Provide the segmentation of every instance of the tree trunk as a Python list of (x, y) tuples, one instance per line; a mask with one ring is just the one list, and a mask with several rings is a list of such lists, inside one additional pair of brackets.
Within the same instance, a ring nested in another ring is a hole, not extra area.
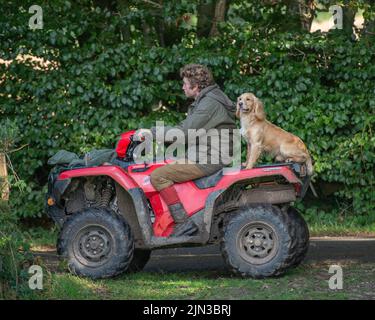
[(298, 0), (279, 0), (280, 3), (282, 3), (287, 6), (286, 7), (287, 17), (281, 16), (279, 20), (277, 21), (278, 23), (278, 27), (280, 32), (296, 30), (300, 30), (299, 8), (299, 5)]
[(212, 23), (211, 29), (209, 35), (211, 37), (218, 36), (219, 34), (218, 28), (218, 24), (225, 21), (227, 10), (228, 12), (229, 5), (229, 1), (225, 0), (218, 0), (216, 3), (214, 13), (214, 17)]
[(353, 34), (353, 29), (355, 18), (356, 12), (347, 5), (346, 4), (343, 8), (343, 30), (348, 36), (352, 36)]
[(313, 19), (314, 19), (315, 11), (315, 5), (314, 0), (304, 0), (299, 2), (299, 10), (301, 25), (302, 29), (307, 31), (308, 32), (310, 31)]
[[(125, 16), (129, 11), (129, 1), (127, 0), (118, 0), (117, 3), (117, 8), (120, 14), (120, 16)], [(121, 40), (124, 41), (130, 40), (131, 36), (130, 26), (128, 23), (127, 25), (123, 24), (119, 27), (121, 35)]]
[(4, 153), (0, 153), (0, 185), (1, 199), (5, 201), (8, 201), (9, 199), (9, 186), (7, 178), (8, 176), (7, 171), (6, 158)]
[(216, 2), (213, 0), (200, 0), (197, 10), (198, 15), (197, 30), (197, 36), (200, 38), (208, 37), (210, 33), (213, 20), (214, 20), (216, 6)]
[(152, 38), (151, 33), (152, 31), (150, 25), (144, 20), (146, 19), (142, 19), (142, 27), (143, 35), (145, 42), (146, 45), (148, 46), (152, 46)]
[(375, 21), (373, 20), (371, 20), (365, 19), (364, 23), (363, 32), (364, 34), (371, 35), (375, 35)]
[(267, 6), (273, 6), (277, 4), (282, 4), (286, 5), (287, 11), (287, 18), (284, 18), (284, 22), (280, 24), (282, 31), (295, 30), (304, 30), (308, 32), (310, 31), (312, 22), (314, 17), (316, 4), (314, 0), (262, 0), (262, 3)]
[(119, 0), (94, 0), (93, 3), (96, 6), (101, 8), (102, 9), (107, 9), (112, 12), (116, 10), (116, 5)]
[[(375, 34), (375, 18), (373, 15), (371, 20), (366, 17), (364, 18), (363, 29), (361, 30), (361, 34), (365, 36), (367, 35), (374, 36)], [(374, 13), (375, 10), (372, 3), (373, 0), (367, 0), (365, 9), (364, 16), (366, 16), (366, 14)]]
[(300, 30), (304, 30), (308, 32), (310, 31), (315, 12), (315, 4), (314, 0), (287, 0), (287, 11), (289, 15), (288, 19), (290, 26), (294, 29)]

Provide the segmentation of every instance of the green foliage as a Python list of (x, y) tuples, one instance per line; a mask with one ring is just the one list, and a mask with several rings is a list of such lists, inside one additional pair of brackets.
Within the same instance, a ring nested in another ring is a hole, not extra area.
[[(140, 21), (145, 18), (150, 23), (156, 19), (147, 8), (133, 4), (126, 15), (119, 15), (106, 9), (96, 7), (92, 1), (70, 1), (42, 2), (45, 29), (32, 31), (28, 29), (28, 7), (32, 2), (5, 2), (0, 23), (0, 54), (3, 59), (13, 61), (8, 66), (1, 64), (2, 82), (0, 89), (0, 117), (14, 120), (20, 129), (19, 142), (29, 146), (11, 155), (16, 170), (28, 184), (26, 192), (22, 194), (12, 190), (12, 202), (19, 216), (26, 217), (41, 216), (43, 212), (45, 186), (48, 172), (47, 159), (60, 149), (81, 153), (93, 148), (114, 147), (119, 134), (126, 130), (153, 125), (156, 119), (172, 124), (183, 118), (188, 103), (183, 96), (178, 71), (186, 63), (194, 62), (207, 64), (211, 68), (218, 83), (233, 100), (243, 92), (252, 91), (263, 100), (269, 120), (301, 137), (306, 143), (315, 161), (316, 179), (327, 183), (340, 182), (343, 187), (335, 196), (343, 206), (349, 206), (358, 214), (374, 212), (374, 90), (375, 60), (374, 39), (370, 35), (353, 42), (338, 30), (324, 34), (320, 33), (282, 32), (273, 27), (266, 13), (253, 23), (250, 16), (256, 13), (250, 7), (248, 12), (239, 10), (245, 4), (237, 0), (241, 7), (231, 10), (232, 17), (228, 22), (219, 26), (220, 37), (197, 39), (193, 27), (183, 28), (173, 44), (160, 46), (156, 34), (151, 34), (151, 43), (142, 31)], [(174, 13), (172, 7), (166, 5), (162, 18), (168, 16), (175, 20), (184, 12), (193, 14), (196, 8), (183, 0)], [(44, 59), (44, 64), (26, 57), (27, 54)]]
[(0, 128), (0, 153), (4, 153), (9, 151), (11, 146), (15, 143), (15, 139), (16, 140), (19, 133), (19, 130), (15, 122), (10, 121), (9, 119), (5, 119), (5, 120)]
[(370, 211), (365, 214), (359, 214), (353, 210), (352, 203), (346, 206), (338, 201), (341, 198), (327, 199), (324, 202), (319, 199), (314, 199), (311, 197), (307, 197), (304, 202), (299, 202), (294, 205), (302, 212), (303, 212), (304, 218), (308, 224), (310, 232), (310, 235), (315, 236), (365, 236), (369, 236), (374, 234), (375, 230), (375, 211)]
[(16, 215), (11, 213), (10, 209), (6, 203), (0, 201), (0, 299), (12, 299), (25, 297), (29, 297), (33, 294), (28, 287), (28, 278), (27, 267), (32, 264), (33, 259), (29, 251), (29, 246), (25, 240), (18, 226), (18, 223)]
[[(27, 285), (27, 281), (28, 277), (26, 268), (28, 264), (32, 262), (32, 258), (29, 252), (29, 246), (18, 226), (18, 217), (6, 201), (0, 199), (0, 299), (11, 299), (21, 297), (25, 297), (30, 295), (30, 291)], [(11, 152), (17, 138), (19, 130), (15, 122), (6, 119), (0, 128), (0, 152), (6, 155)], [(16, 188), (22, 189), (25, 185), (24, 181), (19, 179), (13, 170), (11, 163), (5, 158), (6, 163), (13, 171), (6, 177), (10, 186)]]

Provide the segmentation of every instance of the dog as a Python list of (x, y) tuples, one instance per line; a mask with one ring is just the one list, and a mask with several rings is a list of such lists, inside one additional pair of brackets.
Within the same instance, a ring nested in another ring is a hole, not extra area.
[(307, 168), (307, 174), (312, 176), (313, 170), (312, 159), (303, 141), (298, 137), (278, 127), (267, 120), (262, 102), (252, 93), (243, 93), (237, 100), (236, 117), (240, 119), (241, 125), (241, 134), (247, 142), (247, 146), (246, 169), (252, 169), (263, 151), (271, 154), (278, 162), (292, 162), (305, 163)]

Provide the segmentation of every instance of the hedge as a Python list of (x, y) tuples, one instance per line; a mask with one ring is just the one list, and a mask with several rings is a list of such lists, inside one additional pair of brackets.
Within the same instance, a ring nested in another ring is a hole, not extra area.
[[(45, 29), (30, 31), (27, 25), (29, 15), (26, 10), (5, 15), (0, 22), (0, 52), (3, 60), (13, 61), (9, 65), (1, 64), (0, 117), (14, 120), (20, 129), (18, 145), (28, 145), (11, 157), (17, 173), (28, 183), (26, 192), (19, 194), (15, 190), (11, 201), (18, 215), (24, 217), (42, 216), (48, 171), (47, 159), (61, 148), (80, 153), (93, 148), (114, 147), (119, 134), (129, 129), (152, 126), (157, 119), (172, 124), (183, 118), (189, 102), (184, 98), (178, 72), (184, 64), (193, 62), (207, 64), (212, 70), (217, 82), (233, 101), (243, 92), (251, 91), (264, 101), (268, 120), (301, 137), (306, 142), (315, 162), (315, 181), (334, 184), (338, 186), (333, 198), (342, 206), (357, 214), (370, 214), (375, 212), (374, 178), (375, 68), (374, 37), (369, 36), (353, 41), (337, 30), (326, 33), (275, 32), (263, 33), (247, 24), (227, 24), (220, 26), (221, 37), (197, 39), (193, 31), (187, 31), (182, 40), (168, 47), (152, 46), (146, 43), (141, 35), (137, 34), (128, 42), (122, 41), (117, 29), (119, 21), (105, 10), (86, 5), (84, 1), (58, 1), (53, 6), (45, 4)], [(25, 58), (25, 54), (43, 58), (43, 64)], [(3, 10), (14, 8), (8, 2)], [(19, 55), (23, 55), (23, 59), (15, 59)]]

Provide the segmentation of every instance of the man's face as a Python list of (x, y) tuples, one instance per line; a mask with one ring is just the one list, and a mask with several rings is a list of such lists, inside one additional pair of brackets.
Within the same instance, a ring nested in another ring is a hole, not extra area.
[(197, 85), (193, 87), (191, 85), (189, 81), (185, 76), (183, 79), (183, 85), (182, 89), (183, 89), (186, 96), (186, 97), (191, 98), (195, 98), (198, 96), (199, 92), (198, 86)]

